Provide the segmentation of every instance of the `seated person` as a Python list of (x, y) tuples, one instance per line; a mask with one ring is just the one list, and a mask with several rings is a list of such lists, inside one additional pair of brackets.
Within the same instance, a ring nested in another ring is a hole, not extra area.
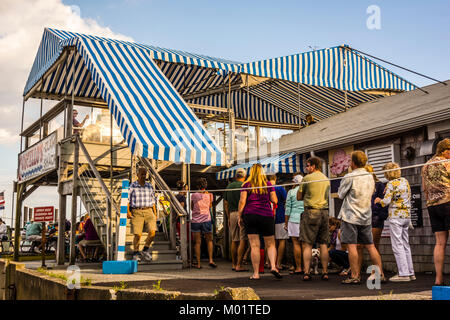
[[(26, 232), (26, 240), (33, 242), (32, 243), (31, 250), (35, 251), (37, 253), (41, 253), (40, 249), (42, 249), (41, 246), (42, 246), (41, 242), (42, 238), (42, 223), (38, 222), (33, 222), (27, 227)], [(37, 247), (35, 246), (39, 244)]]
[(102, 243), (98, 236), (97, 232), (88, 214), (85, 214), (85, 223), (83, 228), (84, 230), (83, 234), (85, 238), (78, 243), (78, 247), (82, 256), (82, 262), (86, 262), (89, 261), (85, 252), (85, 247), (90, 246), (95, 246), (95, 251), (93, 257), (89, 260), (93, 262), (98, 260), (98, 253)]
[(7, 227), (3, 220), (0, 217), (0, 241), (7, 241), (8, 239), (7, 231)]
[(329, 256), (330, 260), (342, 268), (340, 275), (345, 276), (349, 274), (350, 268), (349, 262), (348, 253), (344, 245), (341, 244), (340, 237), (340, 220), (332, 217), (329, 219), (330, 237)]

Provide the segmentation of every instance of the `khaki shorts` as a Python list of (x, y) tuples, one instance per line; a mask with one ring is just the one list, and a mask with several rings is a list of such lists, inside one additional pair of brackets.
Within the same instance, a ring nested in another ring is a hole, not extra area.
[(301, 216), (300, 227), (300, 235), (299, 240), (307, 243), (313, 245), (317, 242), (319, 244), (329, 244), (329, 216), (328, 209), (313, 209), (309, 208), (305, 209)]
[(239, 216), (237, 211), (230, 213), (230, 225), (231, 241), (235, 242), (245, 240), (248, 240), (243, 223), (242, 224), (240, 228), (238, 222)]
[(131, 233), (137, 235), (141, 235), (143, 231), (148, 233), (152, 231), (156, 232), (157, 228), (156, 221), (157, 220), (152, 208), (146, 209), (132, 209), (131, 212), (132, 217), (131, 218)]

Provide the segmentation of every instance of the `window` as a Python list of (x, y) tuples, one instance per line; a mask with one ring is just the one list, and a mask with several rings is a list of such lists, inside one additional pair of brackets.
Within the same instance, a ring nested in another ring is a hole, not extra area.
[[(374, 171), (381, 171), (384, 164), (394, 161), (394, 147), (393, 143), (388, 145), (378, 146), (365, 149), (365, 152), (368, 158), (368, 163), (373, 166)], [(377, 173), (376, 175), (381, 181), (386, 182), (386, 180), (383, 173)]]

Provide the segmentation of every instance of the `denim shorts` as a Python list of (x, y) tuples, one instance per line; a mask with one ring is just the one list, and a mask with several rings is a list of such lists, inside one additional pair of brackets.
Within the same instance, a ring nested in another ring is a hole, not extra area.
[(212, 233), (212, 222), (210, 221), (206, 221), (208, 222), (196, 223), (191, 223), (191, 232), (211, 233)]

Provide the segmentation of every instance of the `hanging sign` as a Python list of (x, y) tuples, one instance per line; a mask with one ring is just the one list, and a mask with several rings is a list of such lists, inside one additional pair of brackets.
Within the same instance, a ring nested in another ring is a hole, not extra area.
[(18, 181), (19, 183), (27, 181), (34, 178), (51, 171), (57, 168), (56, 153), (57, 142), (56, 131), (44, 139), (30, 147), (19, 155), (19, 172)]

